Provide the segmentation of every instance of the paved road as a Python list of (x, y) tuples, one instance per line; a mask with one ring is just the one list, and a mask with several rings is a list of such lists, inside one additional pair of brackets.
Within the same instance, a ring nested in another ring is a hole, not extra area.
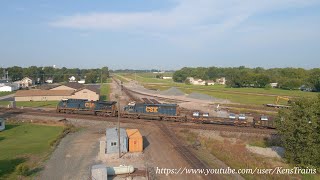
[(14, 99), (15, 94), (9, 94), (11, 95), (2, 96), (0, 97), (0, 101), (13, 101)]

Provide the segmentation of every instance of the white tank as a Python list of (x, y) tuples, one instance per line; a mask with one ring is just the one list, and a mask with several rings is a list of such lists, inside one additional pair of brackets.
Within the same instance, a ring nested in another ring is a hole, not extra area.
[(129, 166), (125, 166), (113, 167), (107, 167), (107, 174), (110, 175), (117, 175), (124, 174), (133, 173), (134, 171), (134, 167), (130, 165)]

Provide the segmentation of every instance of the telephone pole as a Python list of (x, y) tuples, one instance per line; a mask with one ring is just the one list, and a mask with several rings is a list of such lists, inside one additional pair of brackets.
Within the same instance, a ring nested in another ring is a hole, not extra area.
[(119, 149), (119, 158), (121, 158), (121, 148), (120, 144), (121, 146), (120, 141), (120, 98), (121, 100), (120, 96), (122, 95), (118, 96), (118, 119), (117, 117), (118, 121), (118, 143), (119, 147), (118, 145)]

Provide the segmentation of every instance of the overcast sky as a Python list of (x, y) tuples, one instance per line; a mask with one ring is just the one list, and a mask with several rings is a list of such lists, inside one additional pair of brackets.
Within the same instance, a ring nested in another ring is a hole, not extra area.
[(26, 1), (4, 0), (0, 2), (0, 66), (5, 67), (16, 65), (21, 66), (48, 66), (52, 65), (85, 68), (108, 66), (113, 69), (125, 68), (142, 69), (154, 68), (159, 69), (178, 69), (185, 66), (215, 66), (224, 67), (244, 65), (250, 67), (299, 67), (308, 68), (319, 67), (320, 57), (320, 0), (177, 0), (78, 0), (74, 1), (56, 0), (30, 0)]

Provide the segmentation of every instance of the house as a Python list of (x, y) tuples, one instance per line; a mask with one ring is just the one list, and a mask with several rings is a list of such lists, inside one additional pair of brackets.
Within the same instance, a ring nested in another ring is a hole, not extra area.
[(46, 83), (51, 84), (53, 83), (53, 79), (51, 78), (50, 78), (46, 80)]
[(62, 99), (86, 99), (94, 101), (99, 100), (100, 96), (99, 93), (99, 89), (94, 87), (84, 87), (76, 90), (72, 89), (63, 89), (51, 90), (53, 89), (47, 90), (38, 90), (40, 89), (32, 90), (20, 90), (16, 92), (15, 97), (15, 101), (59, 101)]
[(13, 83), (8, 83), (4, 84), (1, 84), (0, 87), (0, 92), (11, 92), (19, 89), (17, 84)]
[(77, 82), (80, 84), (85, 84), (85, 79), (81, 79)]
[(207, 85), (215, 85), (215, 82), (212, 80), (208, 80), (206, 81)]
[(3, 118), (0, 118), (0, 131), (6, 130), (5, 129), (5, 122)]
[(76, 82), (76, 77), (72, 76), (69, 78), (69, 82)]
[[(118, 133), (118, 129), (116, 128), (110, 128), (106, 129), (106, 151), (105, 149), (106, 154), (118, 153), (119, 151)], [(124, 153), (128, 152), (128, 137), (125, 129), (121, 128), (120, 129), (120, 151)]]
[(172, 77), (163, 76), (162, 79), (172, 79)]
[(270, 85), (272, 88), (276, 88), (278, 85), (278, 83), (270, 83)]
[(15, 81), (14, 83), (18, 84), (19, 88), (27, 88), (32, 85), (33, 85), (33, 83), (32, 79), (28, 78), (30, 77), (27, 77), (23, 78), (23, 79), (19, 81)]
[(197, 85), (205, 85), (206, 82), (201, 79), (195, 79), (192, 77), (188, 77), (187, 79), (189, 80), (190, 84)]
[(222, 78), (217, 78), (216, 81), (217, 84), (224, 85), (226, 84), (226, 78), (224, 77), (220, 77)]

